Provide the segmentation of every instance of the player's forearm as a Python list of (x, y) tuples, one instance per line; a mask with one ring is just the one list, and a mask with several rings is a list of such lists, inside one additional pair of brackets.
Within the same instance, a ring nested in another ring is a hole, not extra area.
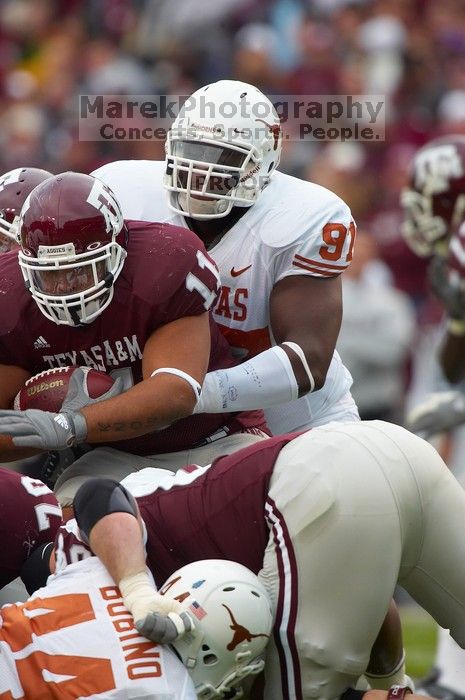
[[(315, 383), (310, 369), (302, 351), (294, 342), (270, 348), (238, 366), (208, 373), (205, 378), (200, 399), (195, 409), (195, 413), (215, 413), (232, 412), (265, 408), (294, 400), (302, 394), (313, 390)], [(294, 362), (300, 363), (305, 378), (305, 388), (300, 387), (304, 380), (299, 383), (294, 370)], [(306, 367), (302, 366), (305, 360)]]
[(95, 555), (99, 557), (116, 583), (119, 584), (121, 580), (129, 576), (145, 571), (145, 554), (139, 522), (135, 517), (127, 513), (119, 512), (110, 514), (104, 517), (95, 524), (90, 533), (89, 542), (91, 548)]
[(80, 411), (86, 419), (87, 427), (87, 442), (91, 443), (108, 442), (129, 439), (162, 429), (183, 418), (191, 415), (196, 401), (194, 394), (188, 383), (178, 379), (173, 380), (172, 375), (158, 375), (137, 384), (123, 394), (106, 401), (87, 406)]

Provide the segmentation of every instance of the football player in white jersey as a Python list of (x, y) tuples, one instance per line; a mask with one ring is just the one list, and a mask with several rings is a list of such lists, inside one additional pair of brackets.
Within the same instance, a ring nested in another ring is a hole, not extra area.
[[(348, 206), (326, 188), (277, 172), (282, 144), (281, 122), (270, 100), (256, 88), (240, 81), (222, 80), (195, 91), (168, 133), (166, 162), (148, 161), (119, 161), (101, 167), (92, 173), (111, 186), (119, 200), (126, 219), (167, 222), (187, 226), (200, 236), (220, 269), (222, 289), (213, 315), (231, 344), (246, 361), (231, 370), (208, 373), (196, 412), (238, 411), (244, 408), (265, 408), (269, 428), (276, 434), (323, 424), (331, 420), (357, 420), (358, 413), (349, 391), (352, 379), (335, 350), (342, 312), (340, 275), (352, 260), (356, 229)], [(226, 102), (234, 116), (221, 117)], [(206, 115), (205, 100), (217, 110)]]
[[(0, 612), (0, 697), (36, 700), (44, 698), (112, 700), (168, 698), (172, 700), (190, 700), (229, 697), (244, 678), (259, 673), (264, 667), (263, 653), (270, 636), (272, 624), (271, 603), (258, 577), (245, 567), (230, 561), (203, 561), (188, 565), (173, 574), (167, 585), (175, 597), (181, 593), (184, 601), (190, 595), (187, 616), (192, 615), (192, 631), (176, 643), (177, 656), (167, 645), (159, 645), (141, 635), (123, 601), (119, 590), (99, 559), (93, 556), (82, 558), (77, 554), (75, 563), (58, 562), (57, 574), (49, 577), (46, 586), (38, 590), (24, 603), (4, 606)], [(255, 625), (260, 634), (239, 637), (230, 619), (244, 620)]]
[(37, 700), (42, 698), (120, 700), (127, 698), (141, 698), (168, 697), (178, 700), (195, 700), (196, 696), (194, 686), (184, 666), (169, 648), (149, 642), (136, 631), (131, 615), (124, 606), (120, 592), (100, 561), (94, 556), (70, 565), (57, 575), (50, 578), (47, 586), (38, 590), (24, 603), (4, 606), (0, 612), (0, 697)]

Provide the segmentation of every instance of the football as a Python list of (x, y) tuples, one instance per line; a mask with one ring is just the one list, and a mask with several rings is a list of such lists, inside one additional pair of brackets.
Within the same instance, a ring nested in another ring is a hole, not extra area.
[[(46, 370), (28, 379), (14, 399), (14, 410), (38, 409), (53, 412), (59, 412), (67, 394), (70, 380), (77, 366), (68, 366)], [(114, 381), (111, 376), (103, 372), (87, 367), (81, 367), (85, 374), (85, 388), (90, 398), (96, 399), (110, 389)]]

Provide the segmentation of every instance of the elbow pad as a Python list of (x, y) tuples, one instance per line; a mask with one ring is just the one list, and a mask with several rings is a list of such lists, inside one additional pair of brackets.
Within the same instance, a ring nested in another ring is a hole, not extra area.
[[(254, 357), (237, 366), (208, 373), (203, 383), (202, 392), (194, 413), (211, 413), (236, 412), (264, 408), (291, 401), (298, 398), (299, 389), (290, 360), (283, 348), (279, 346), (274, 346)], [(292, 348), (298, 355), (301, 360), (303, 355), (305, 362), (304, 366), (311, 381), (312, 390), (315, 385), (301, 348), (294, 343), (284, 343)]]
[(124, 486), (112, 479), (101, 477), (95, 477), (87, 480), (78, 490), (75, 496), (73, 506), (76, 519), (83, 541), (88, 545), (91, 530), (100, 519), (112, 513), (123, 512), (130, 514), (137, 518), (138, 512), (138, 507), (134, 498)]

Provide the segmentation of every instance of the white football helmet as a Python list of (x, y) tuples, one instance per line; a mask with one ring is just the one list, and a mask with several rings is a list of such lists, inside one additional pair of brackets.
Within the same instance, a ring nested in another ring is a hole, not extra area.
[(169, 194), (169, 206), (174, 212), (196, 219), (214, 219), (223, 217), (230, 213), (234, 206), (249, 207), (254, 203), (279, 163), (282, 145), (282, 133), (279, 116), (270, 100), (254, 86), (235, 80), (222, 80), (201, 88), (191, 95), (183, 106), (168, 133), (166, 145), (166, 170), (164, 185)]
[(247, 568), (237, 563), (225, 560), (202, 560), (185, 566), (173, 573), (161, 589), (160, 593), (177, 599), (194, 620), (195, 630), (187, 633), (172, 645), (188, 670), (196, 688), (197, 696), (203, 700), (222, 697), (237, 698), (242, 696), (240, 682), (246, 677), (261, 672), (264, 666), (264, 652), (272, 629), (272, 616), (270, 600), (258, 577)]

